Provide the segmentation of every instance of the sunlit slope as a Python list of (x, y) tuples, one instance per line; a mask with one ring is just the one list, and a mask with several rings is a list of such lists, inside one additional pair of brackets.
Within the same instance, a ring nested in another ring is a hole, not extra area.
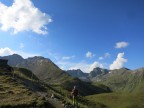
[(109, 108), (143, 108), (144, 106), (143, 104), (144, 100), (144, 95), (140, 93), (104, 93), (106, 94), (91, 95), (86, 97), (86, 99), (87, 99), (93, 103), (100, 103), (105, 105)]
[(135, 70), (131, 70), (124, 68), (120, 69), (119, 69), (111, 71), (111, 73), (105, 76), (105, 77), (101, 83), (105, 84), (106, 85), (112, 89), (114, 91), (132, 92), (143, 92), (144, 90), (144, 68), (139, 69)]
[(0, 107), (13, 107), (17, 108), (26, 107), (32, 107), (36, 106), (38, 107), (45, 106), (49, 106), (51, 105), (42, 98), (42, 97), (37, 95), (35, 92), (39, 90), (43, 91), (46, 89), (40, 85), (38, 81), (38, 78), (34, 75), (31, 74), (33, 73), (29, 71), (29, 70), (21, 68), (14, 68), (13, 71), (6, 71), (0, 70)]

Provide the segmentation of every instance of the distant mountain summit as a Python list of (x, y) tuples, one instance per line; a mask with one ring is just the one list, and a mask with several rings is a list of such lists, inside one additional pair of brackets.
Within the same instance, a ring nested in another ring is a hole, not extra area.
[(89, 73), (85, 73), (80, 70), (81, 69), (73, 70), (67, 70), (66, 72), (70, 74), (71, 76), (76, 77), (84, 81), (90, 81), (97, 80), (101, 79), (102, 76), (110, 72), (109, 71), (109, 70), (97, 67), (95, 68)]
[(71, 76), (78, 77), (87, 77), (88, 73), (85, 73), (80, 70), (81, 69), (77, 69), (75, 70), (67, 70), (67, 74), (68, 72)]
[(20, 67), (27, 68), (33, 71), (36, 76), (41, 80), (49, 82), (60, 82), (58, 81), (62, 80), (62, 78), (69, 76), (69, 75), (62, 70), (49, 59), (42, 57), (38, 56), (34, 56), (36, 57), (33, 57), (26, 59), (21, 63), (20, 63), (15, 66)]
[(67, 70), (66, 72), (70, 75), (74, 77), (78, 78), (84, 81), (90, 81), (88, 77), (90, 75), (87, 73), (85, 73), (80, 70), (81, 69), (78, 69), (74, 70)]
[(89, 74), (90, 79), (91, 78), (96, 77), (99, 75), (104, 75), (108, 73), (109, 71), (109, 70), (97, 67), (98, 68), (94, 68)]
[(24, 61), (24, 58), (21, 56), (17, 54), (14, 54), (12, 55), (0, 57), (0, 59), (7, 59), (8, 60), (8, 64), (11, 66), (15, 66), (20, 63)]

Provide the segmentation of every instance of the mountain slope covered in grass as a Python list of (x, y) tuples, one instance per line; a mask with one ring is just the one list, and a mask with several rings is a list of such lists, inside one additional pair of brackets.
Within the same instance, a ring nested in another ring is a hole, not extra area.
[(26, 108), (24, 107), (52, 107), (52, 105), (50, 105), (48, 101), (46, 101), (43, 97), (38, 95), (36, 92), (41, 91), (41, 92), (46, 91), (46, 87), (45, 89), (40, 83), (38, 79), (34, 74), (32, 78), (31, 76), (32, 72), (31, 72), (26, 69), (20, 68), (14, 68), (13, 71), (3, 71), (1, 68), (0, 73), (0, 107), (6, 108), (4, 107)]
[(144, 68), (142, 68), (135, 70), (130, 70), (126, 68), (121, 68), (123, 69), (118, 69), (111, 71), (110, 72), (110, 73), (104, 76), (102, 81), (97, 83), (101, 83), (104, 84), (114, 91), (111, 93), (107, 93), (94, 95), (90, 95), (85, 98), (87, 99), (93, 103), (97, 103), (96, 102), (106, 105), (109, 108), (143, 108), (144, 106), (143, 101), (144, 103)]
[(113, 91), (117, 91), (132, 92), (140, 92), (144, 91), (144, 68), (139, 69), (135, 70), (130, 70), (126, 68), (120, 68), (122, 69), (118, 69), (110, 71), (110, 73), (104, 76), (102, 81), (100, 82), (106, 85), (112, 89)]
[(87, 100), (93, 103), (99, 103), (103, 104), (109, 108), (144, 108), (144, 103), (143, 105), (144, 99), (144, 94), (142, 93), (143, 94), (139, 93), (129, 93), (119, 92), (117, 93), (107, 93), (94, 95), (90, 95), (86, 97)]

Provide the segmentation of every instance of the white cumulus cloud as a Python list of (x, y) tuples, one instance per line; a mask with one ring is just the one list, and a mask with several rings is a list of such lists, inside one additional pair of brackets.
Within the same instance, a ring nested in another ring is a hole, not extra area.
[(124, 58), (124, 51), (123, 53), (119, 53), (117, 56), (116, 60), (111, 64), (109, 68), (110, 68), (110, 70), (118, 69), (122, 68), (125, 62), (127, 62), (127, 59)]
[(6, 56), (14, 54), (19, 54), (20, 55), (24, 58), (32, 57), (36, 56), (40, 56), (40, 54), (35, 53), (31, 53), (20, 51), (16, 51), (11, 49), (7, 47), (3, 48), (0, 48), (0, 56)]
[(47, 29), (46, 25), (52, 21), (51, 17), (47, 14), (46, 13), (42, 13), (39, 9), (35, 7), (31, 1), (32, 0), (14, 0), (13, 4), (11, 6), (7, 6), (4, 4), (0, 2), (0, 29), (4, 31), (13, 30), (14, 35), (15, 34), (19, 32), (26, 31), (32, 31), (38, 34), (47, 34)]
[(89, 71), (88, 72), (92, 71), (93, 69), (97, 67), (104, 68), (103, 64), (100, 63), (96, 61), (95, 62), (89, 65), (88, 69)]
[(3, 48), (0, 48), (0, 56), (4, 56), (11, 55), (15, 53), (14, 51), (7, 47)]
[(89, 50), (86, 54), (87, 59), (88, 58), (91, 58), (95, 56), (96, 55), (91, 52)]
[(117, 42), (115, 46), (115, 48), (117, 48), (118, 49), (127, 47), (129, 44), (130, 43), (126, 42), (122, 41), (124, 42)]

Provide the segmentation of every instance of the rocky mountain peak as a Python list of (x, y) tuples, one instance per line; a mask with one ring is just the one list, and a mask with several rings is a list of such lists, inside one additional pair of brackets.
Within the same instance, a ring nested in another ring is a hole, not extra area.
[(94, 70), (89, 73), (89, 77), (93, 78), (94, 77), (98, 76), (99, 75), (104, 75), (108, 73), (109, 71), (109, 70), (98, 67), (97, 67), (93, 69)]
[(20, 63), (24, 61), (24, 58), (21, 56), (17, 54), (14, 54), (12, 55), (0, 57), (0, 59), (7, 59), (8, 60), (8, 64), (12, 66), (16, 66), (19, 62)]

